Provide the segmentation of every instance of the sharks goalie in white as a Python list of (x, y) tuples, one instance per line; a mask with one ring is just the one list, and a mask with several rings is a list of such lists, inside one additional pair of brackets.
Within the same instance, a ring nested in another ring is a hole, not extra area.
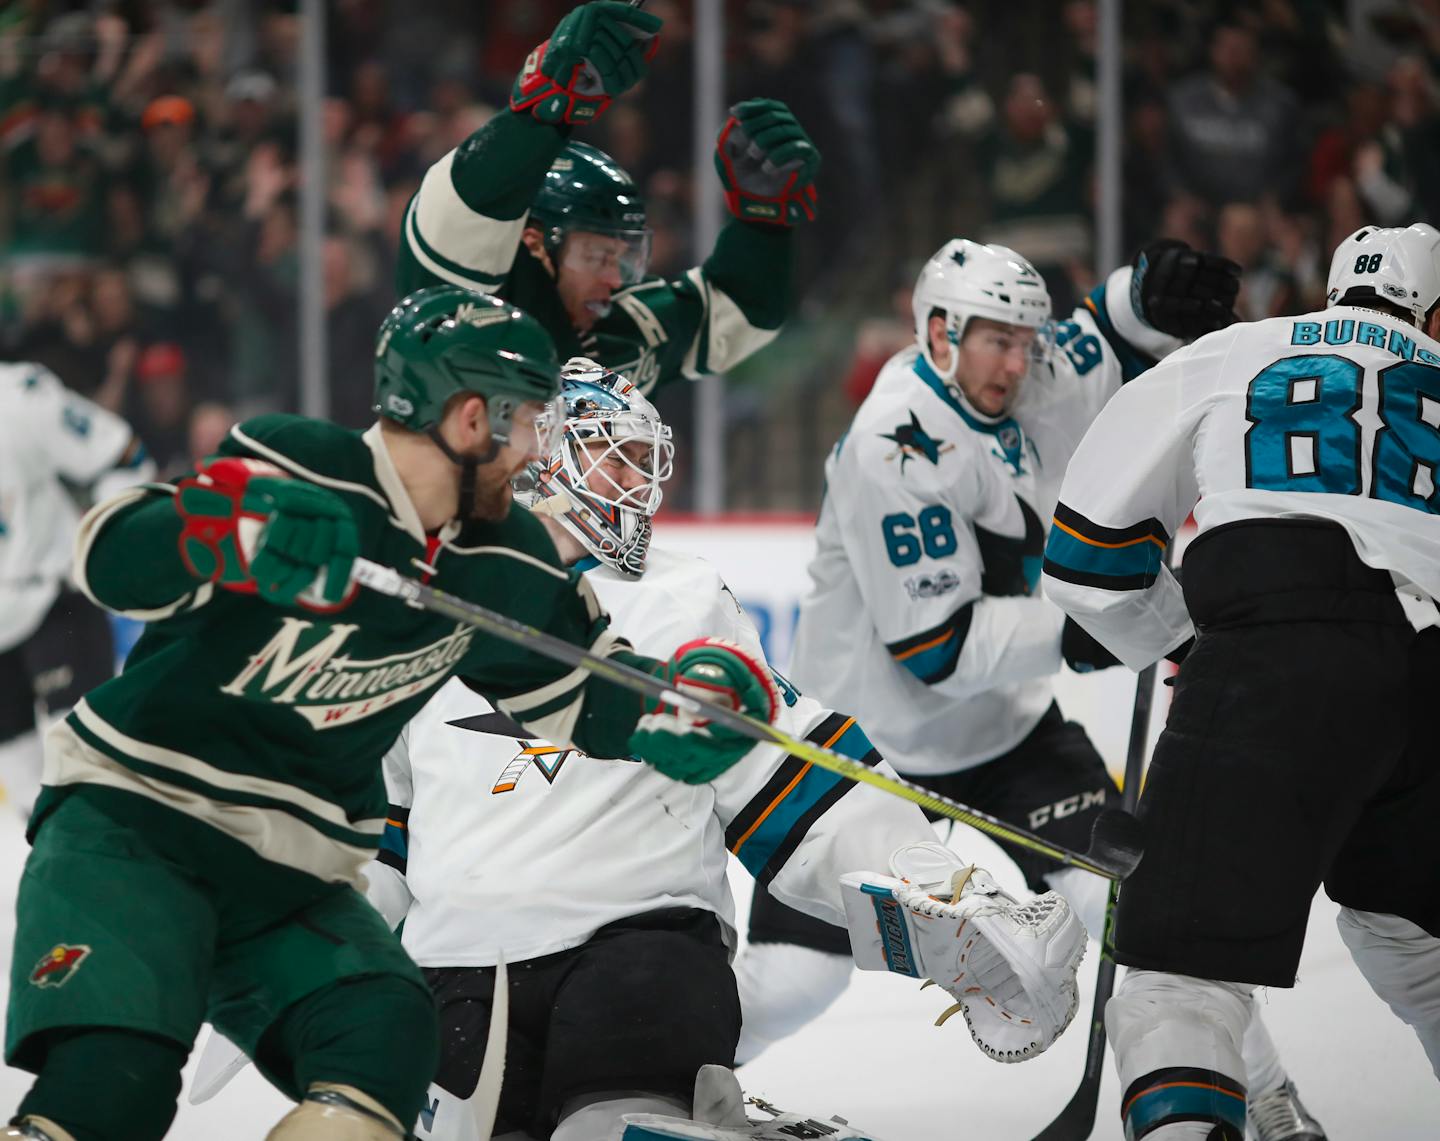
[[(947, 883), (962, 861), (930, 843), (935, 833), (915, 806), (819, 770), (771, 745), (756, 746), (737, 765), (705, 784), (681, 785), (627, 760), (601, 760), (550, 746), (459, 685), (444, 688), (409, 726), (386, 762), (391, 817), (379, 862), (370, 869), (371, 895), (424, 971), (441, 1011), (442, 1061), (416, 1132), (421, 1141), (466, 1141), (474, 1136), (472, 1104), (495, 993), (495, 964), (502, 950), (509, 969), (508, 1049), (495, 1135), (506, 1140), (596, 1141), (619, 1137), (627, 1113), (690, 1123), (695, 1075), (703, 1065), (733, 1066), (741, 1016), (730, 960), (735, 942), (734, 913), (726, 881), (727, 851), (788, 903), (835, 925), (845, 921), (841, 876), (856, 869), (889, 869), (892, 852), (936, 850), (925, 867)], [(740, 645), (767, 670), (756, 631), (712, 567), (650, 541), (650, 524), (670, 462), (670, 435), (651, 404), (623, 377), (579, 358), (564, 369), (565, 430), (555, 454), (535, 471), (529, 499), (567, 563), (584, 576), (636, 646), (673, 646), (713, 633)], [(991, 1056), (1023, 1057), (1045, 1048), (1068, 1020), (1083, 931), (1059, 898), (1032, 913), (994, 892), (976, 871), (953, 913), (929, 898), (915, 901), (915, 923), (946, 937), (975, 935), (973, 982), (1004, 1010), (1031, 1021), (1024, 1042), (976, 1008), (970, 1018), (973, 1034)], [(828, 710), (775, 675), (779, 726), (872, 766), (886, 765), (853, 718)], [(915, 937), (934, 976), (973, 1008), (978, 1005), (929, 933)], [(868, 883), (890, 882), (885, 875), (861, 873)]]

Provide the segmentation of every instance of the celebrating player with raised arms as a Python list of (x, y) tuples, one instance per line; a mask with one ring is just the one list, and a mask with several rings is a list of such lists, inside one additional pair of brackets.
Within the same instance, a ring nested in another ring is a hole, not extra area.
[(124, 420), (66, 387), (52, 372), (37, 363), (0, 364), (0, 793), (23, 816), (28, 814), (39, 791), (42, 756), (40, 733), (43, 723), (63, 716), (84, 692), (112, 675), (115, 655), (107, 619), (67, 582), (73, 539), (80, 515), (69, 487), (90, 488), (97, 500), (154, 475), (154, 466)]
[[(1037, 591), (1043, 547), (1065, 465), (1089, 423), (1120, 387), (1188, 338), (1229, 323), (1238, 281), (1234, 264), (1174, 242), (1156, 243), (1107, 278), (1068, 319), (1054, 323), (1044, 282), (1025, 258), (1006, 248), (955, 239), (923, 267), (913, 295), (916, 344), (893, 357), (828, 460), (810, 594), (802, 601), (792, 668), (798, 685), (828, 702), (857, 712), (886, 756), (907, 777), (1069, 846), (1083, 845), (1097, 813), (1115, 800), (1115, 785), (1081, 726), (1064, 720), (1055, 701), (1054, 676), (1064, 664), (1084, 671), (1117, 664), (1113, 656)], [(747, 1017), (745, 1058), (810, 1017), (844, 986), (849, 966), (836, 952), (836, 934), (756, 893), (749, 950), (739, 965)], [(1015, 859), (1034, 891), (1052, 887), (1068, 895), (1093, 934), (1103, 930), (1104, 883), (1016, 850)], [(1264, 1026), (1257, 1019), (1247, 1043), (1257, 1089), (1279, 1091), (1293, 1109), (1294, 1098)], [(1315, 1135), (1295, 1107), (1290, 1130), (1267, 1134), (1264, 1140)]]
[[(1324, 311), (1237, 325), (1202, 338), (1123, 390), (1090, 427), (1065, 476), (1045, 557), (1045, 592), (1125, 662), (1138, 669), (1197, 636), (1181, 669), (1139, 809), (1147, 831), (1146, 856), (1119, 896), (1116, 959), (1132, 967), (1105, 1013), (1120, 1075), (1126, 1135), (1162, 1141), (1239, 1141), (1244, 1135), (1249, 1085), (1241, 1050), (1256, 985), (1293, 986), (1312, 898), (1321, 884), (1338, 904), (1340, 933), (1372, 987), (1417, 1034), (1440, 1075), (1440, 865), (1424, 842), (1440, 803), (1433, 725), (1434, 696), (1440, 683), (1440, 481), (1440, 233), (1426, 224), (1400, 229), (1362, 228), (1337, 247), (1330, 271)], [(1193, 509), (1198, 535), (1185, 552), (1183, 588), (1163, 565), (1163, 550)]]
[[(932, 968), (963, 946), (953, 936), (967, 918), (978, 941), (971, 949), (967, 1021), (983, 1049), (1012, 1061), (1038, 1053), (1063, 1029), (1075, 1007), (1074, 973), (1084, 946), (1083, 928), (1053, 892), (1020, 909), (979, 869), (965, 881), (954, 907), (946, 905), (963, 862), (940, 846), (919, 809), (762, 744), (706, 785), (679, 785), (630, 760), (597, 760), (522, 727), (465, 685), (452, 681), (410, 723), (385, 761), (391, 819), (377, 864), (368, 871), (370, 894), (426, 974), (440, 1005), (443, 1057), (416, 1134), (425, 1141), (474, 1141), (470, 1099), (482, 1068), (499, 956), (509, 963), (509, 1040), (496, 1136), (581, 1141), (618, 1137), (624, 1114), (648, 1114), (643, 1137), (750, 1137), (743, 1120), (719, 1114), (692, 1123), (692, 1091), (701, 1065), (732, 1065), (741, 1016), (728, 956), (735, 940), (726, 872), (727, 850), (783, 899), (834, 924), (846, 923), (840, 876), (868, 867), (872, 893), (902, 873), (930, 910), (928, 919), (906, 912), (915, 954)], [(564, 369), (564, 438), (537, 471), (530, 505), (558, 547), (641, 652), (668, 652), (708, 631), (719, 632), (762, 662), (759, 636), (714, 569), (701, 559), (651, 543), (651, 520), (671, 465), (670, 434), (647, 399), (621, 376), (580, 358)], [(777, 677), (780, 727), (874, 766), (885, 766), (854, 718), (826, 709)], [(868, 948), (876, 925), (872, 897), (853, 886), (851, 901)], [(1029, 986), (1020, 983), (1009, 955), (1028, 963)], [(1030, 1024), (1007, 1021), (1006, 999)], [(955, 968), (936, 978), (954, 992)]]
[(756, 99), (735, 106), (717, 141), (715, 163), (731, 216), (703, 264), (670, 281), (647, 275), (650, 243), (643, 192), (603, 151), (571, 139), (572, 129), (600, 117), (613, 99), (644, 78), (661, 32), (661, 18), (616, 0), (592, 0), (573, 9), (529, 58), (504, 109), (431, 167), (405, 212), (397, 282), (400, 293), (442, 281), (500, 295), (535, 316), (553, 337), (562, 357), (583, 354), (622, 372), (644, 392), (678, 377), (692, 378), (730, 368), (774, 338), (786, 315), (790, 296), (792, 226), (814, 216), (820, 155), (792, 114), (779, 101)]
[(142, 486), (100, 504), (84, 518), (77, 542), (77, 582), (93, 601), (148, 622), (123, 674), (89, 693), (46, 739), (45, 786), (30, 823), (33, 850), (21, 881), (5, 1044), (6, 1062), (38, 1074), (5, 1136), (43, 1141), (159, 1141), (173, 1118), (182, 1065), (204, 1019), (244, 1049), (276, 1086), (301, 1103), (268, 1134), (273, 1141), (381, 1141), (406, 1135), (434, 1071), (439, 1040), (433, 1002), (421, 974), (355, 885), (379, 846), (387, 805), (380, 761), (405, 723), (449, 676), (460, 674), (530, 732), (601, 757), (640, 755), (681, 780), (710, 780), (749, 750), (748, 740), (678, 715), (646, 715), (640, 698), (582, 672), (351, 583), (352, 561), (360, 555), (496, 608), (573, 643), (656, 674), (765, 719), (775, 703), (767, 673), (741, 647), (702, 639), (664, 662), (636, 655), (614, 632), (588, 584), (562, 566), (542, 525), (511, 502), (510, 478), (550, 451), (559, 425), (559, 368), (551, 340), (534, 320), (502, 301), (447, 285), (406, 298), (381, 325), (375, 354), (377, 424), (363, 434), (293, 415), (264, 416), (234, 428), (217, 455), (175, 486)]

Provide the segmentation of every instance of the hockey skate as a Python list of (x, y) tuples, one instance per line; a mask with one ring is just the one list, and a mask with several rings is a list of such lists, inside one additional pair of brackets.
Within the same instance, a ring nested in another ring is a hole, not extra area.
[(1249, 1098), (1247, 1105), (1249, 1132), (1252, 1141), (1327, 1141), (1323, 1126), (1308, 1112), (1299, 1098), (1294, 1082), (1288, 1080), (1277, 1088)]
[[(794, 1141), (798, 1138), (816, 1141), (881, 1141), (873, 1134), (858, 1130), (841, 1117), (833, 1116), (823, 1121), (784, 1111), (759, 1098), (745, 1096), (733, 1072), (724, 1066), (706, 1065), (697, 1074), (694, 1102), (695, 1119), (647, 1114), (631, 1114), (624, 1117), (626, 1125), (620, 1141)], [(758, 1118), (747, 1117), (746, 1106), (754, 1107), (762, 1116)]]

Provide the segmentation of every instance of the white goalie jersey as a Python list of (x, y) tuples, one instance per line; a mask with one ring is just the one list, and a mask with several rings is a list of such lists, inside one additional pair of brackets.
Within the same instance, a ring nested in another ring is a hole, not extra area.
[(1193, 633), (1179, 584), (1163, 563), (1165, 547), (1193, 509), (1198, 534), (1251, 518), (1318, 517), (1344, 526), (1366, 565), (1391, 571), (1413, 622), (1435, 622), (1434, 602), (1440, 594), (1440, 345), (1404, 321), (1367, 309), (1341, 305), (1315, 313), (1234, 326), (1211, 334), (1172, 356), (1117, 396), (1090, 427), (1066, 474), (1045, 559), (1045, 592), (1127, 664), (1139, 670), (1184, 642)]
[(1122, 384), (1179, 343), (1141, 324), (1129, 307), (1129, 267), (1117, 271), (1057, 330), (1053, 367), (1034, 367), (1011, 414), (997, 418), (980, 416), (953, 385), (946, 385), (913, 346), (892, 357), (826, 463), (826, 491), (817, 526), (817, 552), (810, 566), (811, 589), (801, 606), (791, 671), (802, 689), (858, 715), (883, 753), (904, 773), (937, 774), (966, 769), (1006, 753), (1028, 735), (1053, 700), (1052, 676), (1060, 669), (1063, 613), (1037, 592), (1045, 540), (1065, 466), (1090, 421)]
[[(886, 868), (890, 853), (902, 843), (934, 837), (918, 808), (790, 757), (774, 746), (758, 746), (714, 782), (694, 786), (672, 781), (639, 761), (595, 759), (533, 738), (456, 679), (446, 684), (409, 725), (384, 763), (392, 806), (380, 858), (368, 871), (371, 898), (393, 926), (404, 920), (403, 945), (421, 966), (492, 966), (502, 948), (509, 962), (578, 947), (605, 924), (659, 908), (682, 906), (713, 911), (733, 936), (733, 907), (726, 881), (728, 850), (783, 901), (834, 924), (845, 923), (839, 878), (858, 868)], [(699, 558), (652, 546), (643, 578), (633, 580), (597, 563), (584, 572), (617, 629), (641, 652), (667, 658), (681, 643), (707, 635), (730, 638), (764, 661), (756, 631), (714, 570)], [(786, 702), (778, 723), (789, 732), (872, 764), (883, 764), (853, 718), (829, 711), (778, 679)]]
[[(96, 490), (100, 497), (147, 477), (154, 470), (138, 449), (131, 453), (132, 431), (124, 420), (65, 387), (51, 371), (34, 363), (0, 364), (0, 652), (12, 648), (31, 634), (48, 611), (70, 571), (73, 538), (81, 513), (62, 481), (82, 488), (114, 472), (114, 482)], [(123, 471), (114, 471), (124, 461)]]

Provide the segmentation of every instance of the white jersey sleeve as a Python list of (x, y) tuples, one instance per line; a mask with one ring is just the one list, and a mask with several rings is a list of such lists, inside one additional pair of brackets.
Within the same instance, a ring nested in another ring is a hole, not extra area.
[(1431, 599), (1440, 598), (1440, 496), (1435, 475), (1440, 464), (1440, 346), (1403, 321), (1368, 310), (1340, 305), (1320, 312), (1229, 327), (1201, 339), (1123, 390), (1092, 425), (1066, 474), (1046, 552), (1045, 591), (1128, 664), (1138, 668), (1176, 647), (1190, 634), (1181, 591), (1161, 562), (1169, 538), (1193, 508), (1198, 537), (1227, 524), (1268, 517), (1323, 518), (1345, 527), (1365, 564), (1391, 571), (1399, 583)]
[(54, 374), (40, 366), (28, 365), (29, 375), (20, 383), (5, 413), (15, 418), (14, 431), (39, 467), (48, 466), (54, 473), (77, 485), (89, 485), (121, 462), (133, 439), (133, 431), (123, 419), (64, 386)]
[(51, 606), (71, 568), (73, 539), (79, 523), (79, 509), (66, 484), (84, 488), (110, 476), (111, 482), (95, 490), (103, 496), (154, 473), (124, 420), (66, 388), (50, 370), (32, 363), (0, 364), (0, 652), (27, 638)]
[(413, 797), (413, 779), (408, 750), (409, 726), (401, 733), (383, 760), (383, 772), (389, 805), (379, 853), (367, 871), (367, 897), (394, 930), (404, 920), (413, 899), (406, 878), (409, 838), (408, 823)]

